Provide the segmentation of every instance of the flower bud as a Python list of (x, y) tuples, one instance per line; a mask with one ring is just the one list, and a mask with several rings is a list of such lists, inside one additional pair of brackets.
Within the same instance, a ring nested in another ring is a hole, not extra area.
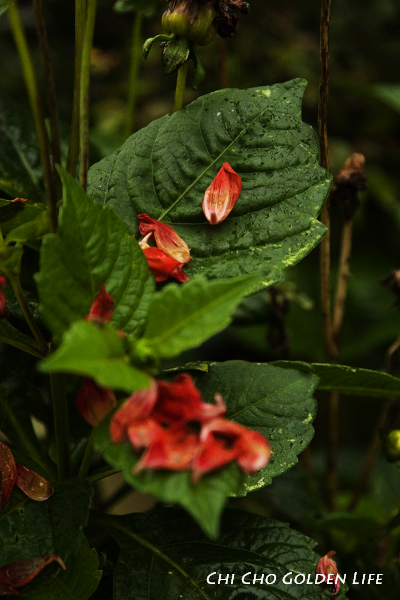
[(211, 2), (202, 3), (197, 0), (174, 0), (170, 2), (170, 6), (164, 13), (162, 19), (162, 26), (167, 33), (186, 38), (195, 44), (203, 46), (209, 44), (214, 38), (216, 34), (216, 29), (214, 24), (214, 20), (217, 14)]
[(331, 594), (331, 599), (338, 594), (340, 587), (340, 583), (337, 578), (338, 572), (336, 562), (332, 558), (336, 551), (330, 551), (324, 556), (319, 559), (316, 569), (316, 573), (325, 577), (324, 581), (329, 585), (333, 585), (334, 588)]
[(229, 164), (225, 162), (212, 183), (207, 189), (203, 201), (203, 212), (210, 224), (215, 225), (224, 220), (230, 213), (234, 207), (241, 192), (241, 188), (242, 184), (240, 176), (231, 168)]
[(400, 461), (400, 430), (394, 430), (390, 431), (382, 431), (380, 432), (384, 447), (385, 452), (387, 459), (391, 462), (396, 462)]

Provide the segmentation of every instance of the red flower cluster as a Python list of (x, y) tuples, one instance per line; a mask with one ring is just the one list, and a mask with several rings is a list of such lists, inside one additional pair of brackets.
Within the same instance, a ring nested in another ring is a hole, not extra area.
[(321, 575), (325, 578), (321, 581), (323, 581), (334, 588), (331, 594), (331, 599), (338, 594), (340, 587), (340, 581), (337, 579), (338, 571), (336, 563), (332, 558), (336, 551), (330, 551), (324, 556), (319, 560), (316, 569), (316, 574)]
[(47, 556), (22, 560), (14, 562), (0, 568), (0, 596), (19, 595), (19, 588), (26, 585), (33, 579), (49, 564), (56, 560), (65, 571), (66, 567), (63, 561), (59, 555), (47, 555)]
[(246, 474), (254, 473), (267, 465), (270, 457), (271, 451), (268, 441), (261, 435), (223, 417), (227, 409), (220, 394), (215, 395), (216, 404), (205, 403), (189, 374), (178, 374), (173, 383), (153, 380), (151, 387), (133, 394), (114, 415), (110, 424), (110, 436), (113, 443), (130, 442), (135, 451), (144, 450), (135, 468), (135, 473), (147, 469), (191, 470), (193, 482), (198, 481), (203, 474), (235, 461)]
[[(110, 410), (116, 406), (117, 401), (114, 393), (112, 389), (99, 386), (90, 378), (86, 377), (82, 377), (81, 387), (78, 392), (75, 403), (77, 409), (85, 420), (93, 427), (97, 426)], [(100, 282), (100, 291), (93, 302), (89, 313), (85, 318), (86, 321), (91, 321), (99, 323), (109, 323), (112, 317), (115, 305), (113, 298), (107, 293), (104, 285)]]
[(34, 471), (26, 467), (15, 462), (13, 455), (9, 447), (0, 441), (0, 472), (1, 476), (0, 499), (0, 509), (4, 506), (9, 499), (11, 495), (15, 485), (20, 489), (31, 499), (37, 501), (43, 501), (48, 499), (54, 492), (52, 485), (43, 477)]
[[(140, 222), (139, 231), (144, 237), (139, 243), (147, 259), (150, 271), (154, 274), (157, 282), (164, 281), (170, 277), (173, 277), (179, 281), (184, 282), (190, 279), (182, 272), (182, 267), (191, 261), (190, 250), (186, 243), (177, 234), (172, 227), (156, 220), (144, 213), (138, 215)], [(147, 242), (153, 238), (157, 247), (150, 247)]]
[(225, 162), (210, 186), (206, 190), (202, 204), (204, 214), (211, 225), (215, 225), (223, 221), (230, 213), (234, 207), (241, 192), (241, 188), (242, 184), (240, 176), (231, 168), (229, 164)]
[(7, 307), (6, 304), (6, 299), (2, 290), (3, 289), (7, 286), (6, 278), (0, 275), (0, 318), (7, 318), (10, 316), (10, 312)]

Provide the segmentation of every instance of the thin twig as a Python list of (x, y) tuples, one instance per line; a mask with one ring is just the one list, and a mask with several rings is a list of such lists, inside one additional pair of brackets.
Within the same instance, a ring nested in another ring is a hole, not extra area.
[(178, 71), (177, 82), (176, 87), (175, 100), (173, 110), (173, 113), (182, 108), (183, 104), (186, 81), (188, 66), (187, 60)]
[(335, 347), (335, 362), (337, 362), (339, 353), (339, 345), (340, 335), (342, 327), (344, 314), (348, 283), (350, 275), (349, 264), (351, 253), (353, 225), (353, 219), (346, 219), (343, 224), (339, 264), (339, 269), (334, 308), (333, 313), (333, 329), (332, 333)]

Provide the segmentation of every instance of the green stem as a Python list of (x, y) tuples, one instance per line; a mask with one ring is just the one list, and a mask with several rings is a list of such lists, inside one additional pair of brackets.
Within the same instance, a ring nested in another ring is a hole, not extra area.
[(14, 275), (10, 274), (7, 275), (12, 286), (14, 293), (22, 311), (26, 321), (28, 325), (38, 344), (40, 351), (45, 357), (48, 353), (49, 348), (43, 336), (30, 311), (29, 307), (22, 290), (19, 279), (19, 275)]
[(57, 200), (54, 183), (52, 177), (49, 148), (49, 144), (38, 86), (25, 34), (16, 4), (11, 0), (7, 0), (8, 11), (7, 12), (11, 29), (20, 59), (30, 104), (35, 124), (43, 172), (43, 178), (46, 191), (50, 217), (51, 230), (56, 231), (57, 221), (56, 205)]
[(55, 469), (54, 465), (48, 456), (44, 455), (41, 451), (39, 446), (32, 441), (18, 418), (14, 414), (10, 405), (9, 402), (5, 401), (2, 395), (0, 393), (0, 404), (4, 412), (8, 418), (20, 441), (24, 446), (29, 455), (34, 460), (46, 470), (50, 477), (55, 478)]
[(96, 12), (97, 4), (97, 0), (88, 0), (87, 9), (87, 16), (82, 53), (82, 63), (80, 77), (80, 101), (79, 120), (80, 142), (80, 158), (79, 181), (83, 190), (86, 191), (87, 187), (87, 176), (89, 161), (89, 94), (91, 54)]
[(193, 578), (176, 562), (157, 547), (152, 544), (144, 538), (123, 526), (119, 522), (115, 516), (96, 513), (91, 511), (90, 516), (90, 520), (97, 525), (104, 526), (108, 531), (108, 528), (122, 532), (126, 536), (130, 538), (135, 542), (150, 551), (154, 556), (168, 564), (173, 569), (178, 572), (195, 591), (197, 595), (205, 600), (210, 600), (210, 598)]
[(173, 110), (173, 113), (182, 108), (186, 83), (187, 72), (188, 68), (188, 61), (186, 61), (182, 67), (178, 71), (177, 82), (176, 86), (175, 99)]
[(94, 452), (93, 439), (93, 429), (88, 440), (88, 441), (82, 461), (79, 471), (78, 476), (80, 478), (86, 478), (88, 473), (93, 456)]
[(87, 11), (86, 0), (75, 0), (75, 75), (74, 82), (73, 105), (71, 129), (67, 160), (66, 169), (71, 176), (75, 177), (78, 162), (79, 152), (79, 125), (80, 103), (80, 85), (82, 61), (82, 53)]
[(136, 11), (134, 21), (132, 37), (131, 56), (131, 61), (129, 79), (128, 101), (126, 117), (125, 137), (127, 137), (134, 132), (135, 118), (135, 107), (137, 95), (139, 62), (141, 57), (141, 39), (142, 17), (142, 3), (140, 3)]
[[(33, 5), (35, 16), (40, 50), (42, 57), (45, 86), (47, 98), (47, 104), (49, 112), (49, 116), (51, 140), (51, 149), (53, 161), (52, 178), (56, 182), (57, 192), (57, 198), (60, 194), (60, 181), (57, 173), (55, 169), (55, 164), (61, 164), (61, 160), (60, 139), (58, 121), (57, 106), (54, 82), (51, 65), (50, 54), (47, 37), (44, 15), (43, 11), (42, 0), (33, 0)], [(57, 211), (55, 210), (56, 219), (57, 217)]]
[(71, 469), (69, 433), (69, 421), (68, 406), (64, 374), (58, 373), (50, 373), (50, 378), (52, 399), (54, 427), (58, 474), (58, 480), (59, 482), (69, 477)]
[(88, 477), (89, 482), (92, 483), (108, 477), (117, 473), (121, 473), (121, 469), (116, 468), (112, 467), (110, 467), (103, 470)]

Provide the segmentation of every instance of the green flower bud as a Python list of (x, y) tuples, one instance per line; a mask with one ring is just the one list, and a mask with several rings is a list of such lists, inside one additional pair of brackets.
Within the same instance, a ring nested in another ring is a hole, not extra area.
[(164, 12), (162, 19), (162, 26), (167, 33), (186, 38), (195, 44), (203, 46), (209, 44), (214, 38), (216, 34), (216, 29), (214, 24), (214, 20), (217, 14), (214, 8), (206, 3), (201, 5), (195, 0), (177, 0), (173, 7)]
[(387, 458), (390, 462), (396, 462), (400, 461), (400, 430), (394, 430), (390, 431), (381, 431), (381, 437), (383, 441), (385, 453)]

